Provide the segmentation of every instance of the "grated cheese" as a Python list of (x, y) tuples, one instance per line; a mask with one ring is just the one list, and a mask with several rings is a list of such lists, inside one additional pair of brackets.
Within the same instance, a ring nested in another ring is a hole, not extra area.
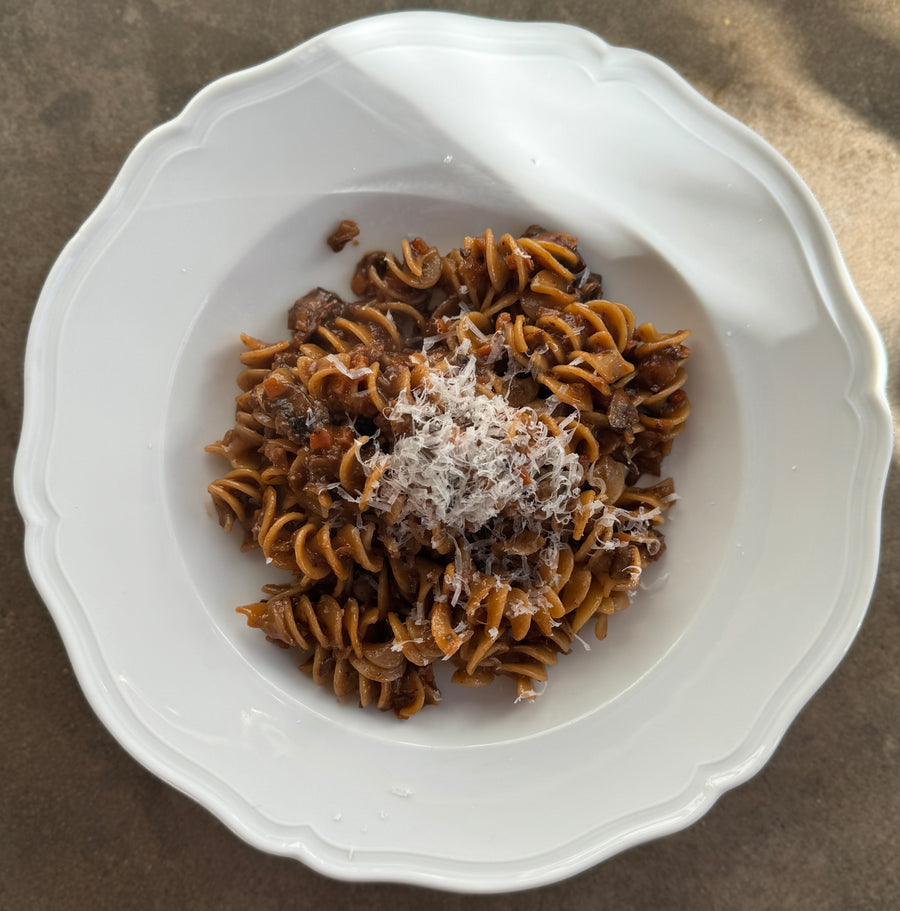
[(571, 500), (582, 480), (582, 470), (577, 454), (567, 451), (571, 430), (554, 436), (531, 408), (514, 408), (502, 396), (488, 397), (475, 391), (475, 358), (470, 356), (463, 366), (448, 364), (443, 373), (431, 372), (424, 385), (395, 405), (389, 419), (410, 418), (411, 433), (397, 439), (390, 454), (376, 453), (364, 464), (368, 471), (385, 466), (369, 502), (374, 508), (388, 511), (399, 497), (405, 498), (398, 523), (415, 519), (431, 533), (446, 530), (461, 536), (486, 529), (499, 517), (518, 519), (524, 528), (541, 531), (545, 523), (565, 520)]
[(514, 705), (521, 701), (533, 702), (536, 698), (541, 696), (545, 691), (548, 683), (544, 680), (542, 685), (536, 683), (522, 692), (514, 701)]
[(574, 639), (578, 641), (582, 645), (587, 652), (591, 651), (591, 647), (589, 643), (576, 633), (573, 633)]
[(345, 376), (352, 380), (359, 380), (373, 373), (372, 368), (365, 366), (351, 369), (341, 361), (337, 355), (330, 354), (325, 357), (332, 364)]

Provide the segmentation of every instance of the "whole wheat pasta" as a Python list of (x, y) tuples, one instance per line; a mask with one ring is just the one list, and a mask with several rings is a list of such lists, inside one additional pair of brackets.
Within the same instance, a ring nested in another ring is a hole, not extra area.
[(691, 410), (684, 390), (687, 330), (666, 334), (636, 321), (629, 307), (602, 298), (600, 277), (585, 266), (573, 236), (532, 226), (519, 237), (487, 231), (443, 255), (420, 238), (402, 241), (400, 255), (374, 250), (361, 258), (352, 276), (353, 302), (318, 287), (295, 302), (289, 313), (290, 339), (267, 343), (245, 335), (234, 427), (207, 450), (228, 459), (230, 470), (208, 487), (223, 528), (240, 527), (244, 545), (295, 576), (293, 584), (265, 586), (263, 600), (237, 608), (274, 643), (302, 651), (301, 668), (337, 695), (408, 717), (441, 699), (433, 674), (436, 661), (452, 662), (454, 683), (480, 687), (502, 676), (513, 680), (517, 701), (533, 699), (551, 668), (589, 622), (600, 639), (607, 635), (609, 616), (628, 606), (646, 566), (660, 557), (666, 547), (660, 527), (675, 497), (671, 478), (638, 487), (642, 475), (657, 475)]

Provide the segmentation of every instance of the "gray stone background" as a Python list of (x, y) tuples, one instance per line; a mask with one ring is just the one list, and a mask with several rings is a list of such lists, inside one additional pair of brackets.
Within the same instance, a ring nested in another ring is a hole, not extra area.
[[(23, 354), (27, 329), (44, 277), (64, 244), (96, 206), (130, 150), (148, 130), (175, 115), (200, 88), (219, 76), (262, 61), (331, 26), (401, 5), (356, 0), (318, 4), (309, 0), (0, 0), (0, 313), (2, 320), (0, 471), (3, 475), (0, 645), (0, 907), (7, 909), (274, 909), (288, 908), (447, 909), (813, 909), (900, 909), (900, 631), (898, 627), (900, 503), (896, 470), (888, 481), (880, 575), (870, 612), (848, 657), (796, 720), (763, 773), (723, 797), (701, 821), (684, 832), (631, 850), (565, 883), (515, 895), (474, 898), (388, 885), (351, 885), (327, 880), (293, 861), (261, 854), (238, 840), (207, 812), (146, 772), (116, 744), (87, 707), (50, 618), (28, 579), (22, 556), (22, 524), (12, 499), (11, 472), (21, 419)], [(858, 289), (884, 336), (894, 369), (900, 350), (897, 290), (900, 255), (900, 9), (895, 0), (634, 0), (509, 0), (504, 4), (470, 0), (443, 8), (513, 19), (561, 20), (589, 28), (614, 44), (637, 47), (662, 57), (712, 100), (761, 134), (792, 163), (819, 199), (836, 233)], [(889, 390), (896, 407), (898, 386), (893, 374)]]

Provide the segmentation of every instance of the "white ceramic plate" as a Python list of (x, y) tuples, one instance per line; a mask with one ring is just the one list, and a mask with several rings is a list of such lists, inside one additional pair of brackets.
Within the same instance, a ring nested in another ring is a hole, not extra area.
[[(63, 251), (41, 294), (27, 345), (25, 422), (15, 478), (32, 574), (64, 637), (81, 685), (107, 727), (140, 762), (205, 805), (247, 841), (341, 878), (403, 881), (472, 892), (520, 889), (563, 878), (635, 843), (682, 828), (765, 763), (790, 721), (841, 659), (864, 616), (876, 570), (881, 495), (890, 451), (883, 352), (816, 202), (787, 164), (758, 137), (710, 105), (661, 62), (568, 26), (488, 21), (438, 13), (402, 13), (348, 24), (263, 65), (218, 81), (138, 145), (98, 209)], [(671, 514), (668, 551), (635, 605), (612, 621), (608, 640), (561, 661), (536, 704), (513, 705), (511, 690), (444, 687), (445, 702), (407, 722), (337, 703), (296, 670), (294, 658), (246, 628), (233, 605), (253, 600), (270, 572), (217, 528), (204, 489), (222, 466), (202, 449), (231, 425), (239, 332), (282, 338), (288, 304), (317, 283), (344, 293), (358, 249), (328, 253), (323, 237), (344, 216), (359, 220), (362, 248), (396, 247), (401, 236), (420, 234), (444, 249), (485, 228), (516, 231), (535, 221), (579, 235), (587, 261), (604, 274), (606, 293), (664, 329), (693, 328), (689, 390), (695, 410), (668, 464), (682, 498)]]

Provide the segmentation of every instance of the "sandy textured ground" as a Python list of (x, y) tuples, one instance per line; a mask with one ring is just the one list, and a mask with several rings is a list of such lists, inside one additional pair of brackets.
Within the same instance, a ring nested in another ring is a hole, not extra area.
[[(335, 24), (397, 6), (356, 0), (317, 5), (309, 0), (84, 0), (0, 0), (0, 277), (2, 320), (0, 469), (4, 479), (0, 576), (3, 580), (0, 687), (3, 774), (0, 779), (0, 907), (12, 909), (270, 909), (283, 908), (462, 909), (761, 909), (829, 911), (900, 908), (900, 492), (896, 470), (887, 483), (880, 578), (868, 617), (848, 657), (798, 718), (763, 773), (723, 798), (700, 823), (679, 834), (632, 850), (566, 883), (514, 896), (472, 899), (402, 887), (349, 885), (329, 881), (288, 860), (266, 856), (243, 844), (203, 809), (148, 774), (115, 743), (85, 703), (49, 615), (31, 585), (22, 558), (22, 526), (11, 495), (11, 469), (20, 426), (24, 338), (43, 280), (65, 242), (98, 203), (128, 153), (143, 133), (175, 114), (207, 81), (262, 61)], [(448, 8), (516, 19), (559, 19), (592, 29), (612, 43), (640, 48), (663, 57), (708, 97), (756, 130), (786, 156), (818, 197), (836, 233), (858, 290), (883, 334), (894, 368), (900, 356), (900, 240), (900, 9), (893, 0), (736, 0), (471, 2)], [(896, 407), (896, 378), (889, 389)]]

